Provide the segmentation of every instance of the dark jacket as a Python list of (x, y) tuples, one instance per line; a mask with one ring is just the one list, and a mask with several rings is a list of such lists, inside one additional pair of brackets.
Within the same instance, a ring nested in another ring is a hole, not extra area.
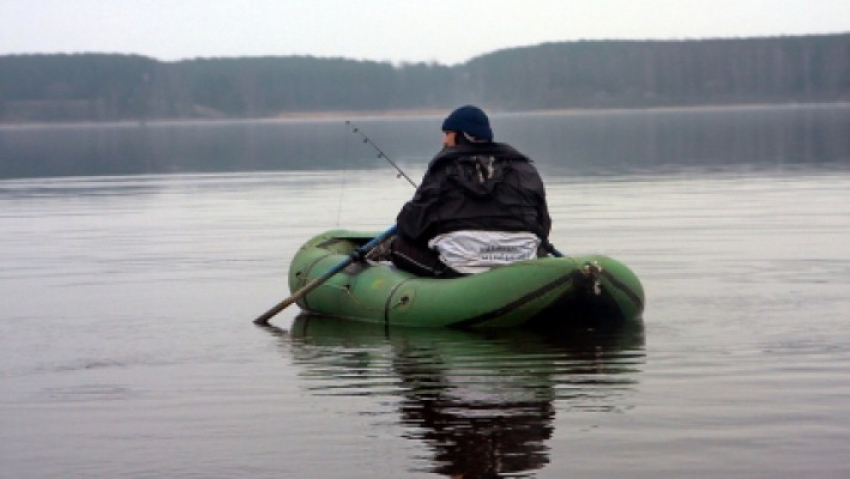
[(523, 231), (529, 231), (546, 240), (551, 227), (543, 182), (529, 158), (506, 144), (490, 143), (482, 145), (461, 145), (443, 149), (431, 162), (413, 199), (405, 204), (397, 218), (397, 223), (400, 233), (417, 244), (424, 245), (432, 238), (440, 234), (460, 230)]

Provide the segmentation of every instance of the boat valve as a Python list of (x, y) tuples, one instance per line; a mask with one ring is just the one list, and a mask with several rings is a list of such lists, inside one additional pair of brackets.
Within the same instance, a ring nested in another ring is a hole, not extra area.
[(599, 265), (597, 261), (590, 261), (585, 263), (581, 270), (584, 276), (590, 279), (593, 283), (593, 293), (597, 296), (601, 294), (601, 278), (603, 270), (603, 267)]

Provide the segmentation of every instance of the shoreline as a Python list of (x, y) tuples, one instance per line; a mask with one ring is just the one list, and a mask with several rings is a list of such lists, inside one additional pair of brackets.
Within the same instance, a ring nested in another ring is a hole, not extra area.
[[(171, 118), (140, 120), (127, 119), (117, 120), (41, 121), (0, 121), (0, 128), (5, 129), (32, 127), (69, 127), (118, 125), (125, 126), (138, 126), (180, 124), (267, 123), (302, 121), (376, 120), (397, 118), (412, 119), (434, 117), (441, 117), (449, 113), (451, 109), (428, 108), (419, 109), (351, 111), (339, 110), (315, 112), (311, 111), (287, 112), (267, 117), (242, 118), (234, 117), (212, 118)], [(659, 113), (693, 111), (721, 111), (782, 109), (812, 107), (828, 107), (843, 108), (850, 107), (850, 101), (830, 102), (747, 103), (637, 107), (585, 108), (562, 108), (527, 110), (503, 110), (485, 106), (481, 106), (491, 116), (514, 116), (549, 115), (554, 116), (579, 115), (618, 114), (649, 112)]]

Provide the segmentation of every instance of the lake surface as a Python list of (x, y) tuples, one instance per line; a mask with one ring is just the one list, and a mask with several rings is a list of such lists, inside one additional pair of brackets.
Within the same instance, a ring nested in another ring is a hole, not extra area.
[[(746, 162), (746, 151), (779, 151), (778, 147), (729, 144), (728, 161), (695, 165), (691, 158), (714, 155), (703, 150), (654, 165), (560, 165), (543, 151), (556, 141), (535, 140), (554, 221), (552, 241), (564, 254), (605, 253), (626, 263), (641, 277), (648, 297), (643, 321), (608, 333), (582, 331), (561, 339), (513, 331), (508, 334), (384, 329), (301, 315), (294, 306), (272, 320), (273, 328), (257, 328), (250, 321), (289, 294), (286, 275), (290, 257), (305, 239), (333, 227), (385, 230), (413, 189), (387, 166), (317, 164), (291, 171), (20, 178), (0, 182), (0, 478), (118, 477), (279, 477), (794, 478), (850, 477), (850, 175), (844, 142), (819, 143), (827, 134), (812, 131), (809, 151), (828, 152), (817, 161), (792, 155)], [(403, 132), (430, 123), (423, 119), (399, 121), (399, 130), (374, 120), (368, 133), (392, 157), (401, 157), (412, 177), (419, 179), (428, 156), (396, 147)], [(667, 125), (655, 136), (660, 149), (669, 151), (681, 127), (664, 115), (653, 121)], [(361, 158), (381, 162), (355, 135), (342, 152), (367, 149)], [(609, 121), (636, 130), (649, 113), (634, 114), (635, 126), (618, 115)], [(109, 128), (90, 126), (85, 135), (110, 137)], [(747, 121), (777, 121), (770, 115), (746, 113)], [(196, 142), (216, 135), (197, 124)], [(590, 157), (597, 139), (591, 138), (578, 158)], [(833, 124), (835, 111), (811, 120)], [(307, 134), (298, 148), (311, 149)]]
[[(510, 143), (533, 158), (544, 171), (577, 174), (668, 169), (672, 167), (720, 168), (735, 165), (779, 166), (850, 164), (850, 103), (815, 105), (759, 106), (744, 107), (556, 113), (491, 113), (496, 140)], [(288, 120), (245, 121), (43, 125), (0, 125), (0, 178), (45, 177), (75, 175), (115, 175), (187, 172), (201, 173), (268, 170), (279, 171), (337, 169), (384, 169), (389, 165), (376, 158), (376, 151), (361, 143), (361, 139), (341, 118), (306, 121)], [(439, 129), (444, 116), (354, 118), (349, 119), (398, 163), (418, 169), (433, 156), (443, 136)]]

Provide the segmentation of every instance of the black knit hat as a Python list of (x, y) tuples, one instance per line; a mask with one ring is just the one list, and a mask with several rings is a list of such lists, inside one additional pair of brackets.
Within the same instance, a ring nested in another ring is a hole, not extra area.
[(491, 129), (487, 115), (479, 108), (472, 105), (465, 105), (453, 111), (444, 121), (442, 125), (442, 130), (446, 131), (463, 132), (477, 139), (489, 141), (493, 141), (493, 133)]

